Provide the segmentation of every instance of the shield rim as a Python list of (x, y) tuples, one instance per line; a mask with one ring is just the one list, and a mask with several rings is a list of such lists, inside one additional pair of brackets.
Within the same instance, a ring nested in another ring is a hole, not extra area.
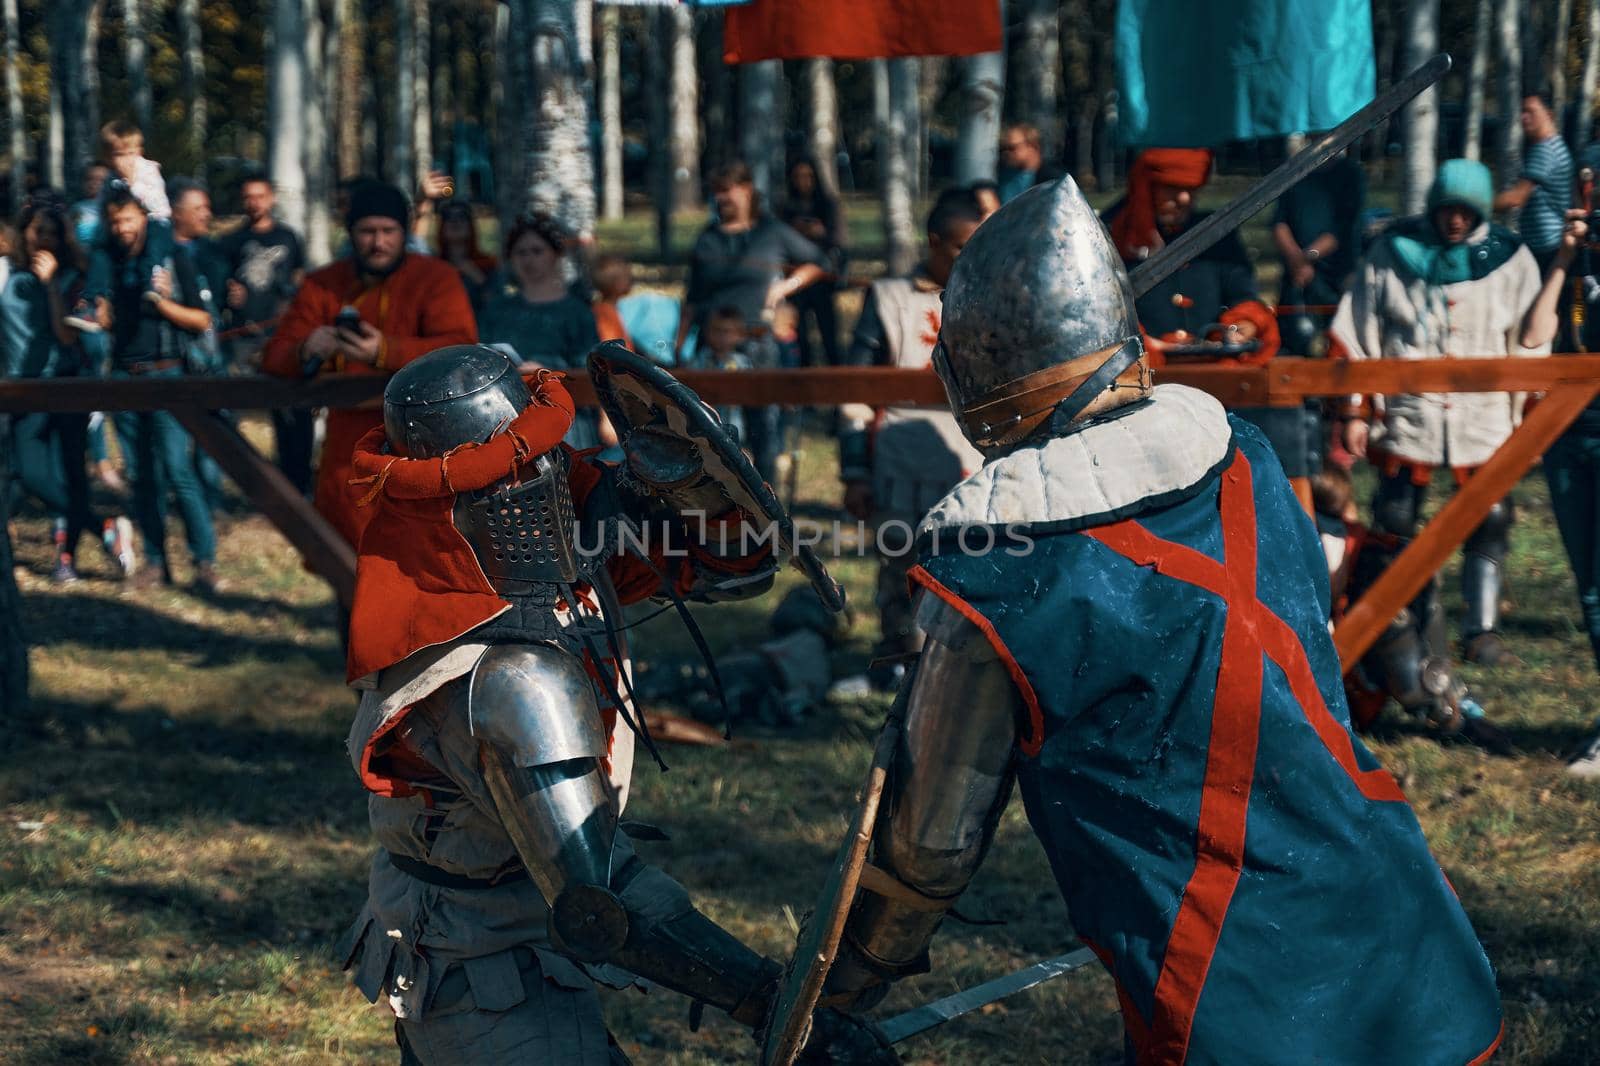
[[(876, 742), (861, 801), (818, 900), (818, 907), (799, 934), (778, 995), (762, 1047), (761, 1066), (791, 1066), (809, 1036), (811, 1017), (820, 999), (824, 981), (835, 960), (866, 861), (878, 813), (903, 726), (903, 698), (887, 718)], [(909, 676), (902, 692), (909, 691)]]
[[(597, 400), (620, 434), (633, 427), (612, 380), (618, 373), (640, 381), (660, 400), (659, 407), (669, 404), (718, 451), (715, 458), (734, 476), (760, 516), (774, 523), (778, 550), (807, 579), (826, 607), (836, 614), (844, 609), (844, 592), (809, 545), (797, 542), (793, 521), (776, 494), (729, 435), (713, 412), (694, 392), (657, 363), (628, 349), (619, 341), (604, 341), (590, 351), (587, 361), (590, 379)], [(678, 432), (671, 426), (665, 427), (670, 432)]]

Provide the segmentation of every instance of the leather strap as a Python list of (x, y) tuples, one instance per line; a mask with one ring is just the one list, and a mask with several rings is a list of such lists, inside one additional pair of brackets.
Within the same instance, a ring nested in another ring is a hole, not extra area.
[(479, 879), (451, 873), (440, 868), (413, 858), (386, 851), (388, 862), (398, 870), (416, 879), (438, 887), (468, 890), (485, 890), (529, 879), (526, 867), (518, 865), (492, 879)]
[(919, 892), (881, 868), (869, 863), (862, 867), (859, 879), (859, 887), (874, 894), (899, 903), (913, 910), (930, 913), (944, 913), (950, 909), (955, 900), (931, 897)]
[(959, 415), (973, 442), (987, 446), (999, 446), (1026, 438), (1049, 416), (1058, 435), (1101, 393), (1112, 387), (1146, 387), (1146, 370), (1137, 363), (1144, 351), (1137, 335), (1095, 352), (1044, 369), (995, 388), (981, 400), (965, 407)]
[(1053, 431), (1059, 436), (1070, 432), (1071, 424), (1101, 392), (1113, 387), (1123, 373), (1135, 364), (1143, 353), (1142, 344), (1138, 337), (1130, 337), (1124, 341), (1118, 350), (1087, 378), (1064, 400), (1056, 406), (1051, 417)]

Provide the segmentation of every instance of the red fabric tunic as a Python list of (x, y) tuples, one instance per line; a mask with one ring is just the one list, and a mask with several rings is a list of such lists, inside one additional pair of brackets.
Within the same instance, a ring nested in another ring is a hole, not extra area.
[[(515, 473), (534, 458), (559, 445), (573, 417), (574, 405), (558, 374), (543, 369), (529, 382), (534, 402), (500, 434), (485, 443), (462, 445), (439, 459), (412, 460), (385, 453), (382, 426), (363, 436), (354, 450), (350, 483), (354, 505), (362, 511), (365, 531), (360, 543), (346, 675), (351, 682), (390, 667), (423, 648), (452, 641), (494, 617), (510, 606), (492, 588), (469, 544), (453, 524), (452, 511), (458, 493), (483, 489)], [(684, 531), (670, 542), (651, 542), (644, 558), (627, 550), (608, 559), (605, 569), (620, 602), (626, 605), (664, 592), (664, 583), (681, 596), (690, 593), (701, 570), (743, 575), (760, 567), (771, 554), (771, 543), (758, 540), (749, 554), (720, 557)], [(593, 452), (571, 453), (570, 486), (579, 515), (604, 474)], [(745, 516), (735, 509), (705, 524), (713, 543), (741, 542), (736, 533)]]
[[(407, 254), (396, 270), (374, 286), (362, 281), (351, 258), (342, 259), (307, 276), (263, 352), (263, 371), (293, 379), (302, 375), (302, 345), (317, 326), (332, 325), (341, 308), (350, 305), (385, 336), (376, 367), (337, 356), (324, 365), (322, 373), (389, 374), (424, 354), (445, 346), (476, 342), (478, 333), (470, 302), (455, 269), (434, 257), (413, 253)], [(351, 454), (363, 435), (382, 425), (381, 408), (361, 408), (329, 412), (315, 491), (315, 506), (353, 546), (358, 545), (368, 512), (354, 506), (360, 494), (349, 487)]]

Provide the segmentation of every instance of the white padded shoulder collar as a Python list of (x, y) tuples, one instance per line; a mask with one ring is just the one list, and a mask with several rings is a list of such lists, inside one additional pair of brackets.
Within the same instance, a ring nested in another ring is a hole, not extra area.
[(1070, 436), (1014, 451), (990, 462), (962, 482), (928, 513), (919, 526), (919, 535), (971, 525), (1087, 526), (1135, 511), (1143, 501), (1176, 495), (1195, 487), (1221, 467), (1230, 451), (1233, 436), (1224, 407), (1211, 395), (1182, 385), (1157, 386), (1150, 402), (1124, 416), (1091, 426)]

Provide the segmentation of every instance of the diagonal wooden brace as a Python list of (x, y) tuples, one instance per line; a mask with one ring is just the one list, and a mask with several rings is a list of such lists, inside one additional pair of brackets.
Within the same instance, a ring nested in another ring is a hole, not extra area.
[(210, 411), (180, 406), (171, 409), (173, 415), (214, 459), (243, 492), (301, 554), (310, 569), (328, 581), (346, 612), (353, 600), (356, 571), (356, 552), (294, 487), (277, 468), (250, 445), (234, 427)]
[(1551, 389), (1493, 456), (1466, 481), (1361, 598), (1346, 613), (1332, 634), (1343, 671), (1350, 671), (1405, 604), (1410, 602), (1479, 524), (1497, 501), (1504, 497), (1600, 391), (1600, 381), (1562, 382)]

